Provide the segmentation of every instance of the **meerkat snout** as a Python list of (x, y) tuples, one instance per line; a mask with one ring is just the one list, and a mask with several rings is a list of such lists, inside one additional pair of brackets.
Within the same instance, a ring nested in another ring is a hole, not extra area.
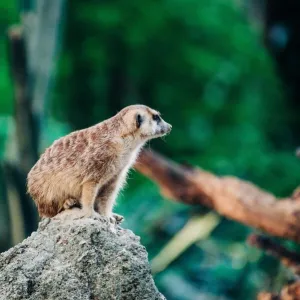
[(160, 134), (165, 135), (171, 132), (172, 128), (172, 125), (168, 123), (167, 124), (164, 120), (164, 124), (162, 124), (160, 132)]

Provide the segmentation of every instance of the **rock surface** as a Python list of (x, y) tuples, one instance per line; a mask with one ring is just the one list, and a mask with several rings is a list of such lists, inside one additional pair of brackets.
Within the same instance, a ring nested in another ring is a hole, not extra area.
[(105, 219), (98, 219), (90, 218), (71, 220), (68, 216), (55, 219), (46, 219), (41, 222), (37, 231), (21, 243), (0, 255), (0, 300), (18, 299), (51, 300), (73, 299), (94, 300), (124, 299), (128, 300), (139, 299), (147, 300), (166, 299), (158, 291), (151, 276), (146, 249), (140, 243), (139, 238), (130, 231), (111, 224)]

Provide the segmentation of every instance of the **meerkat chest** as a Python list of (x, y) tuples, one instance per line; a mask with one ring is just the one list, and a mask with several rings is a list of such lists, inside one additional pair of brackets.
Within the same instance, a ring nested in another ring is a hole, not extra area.
[(121, 177), (125, 178), (129, 170), (135, 162), (140, 151), (141, 147), (142, 146), (139, 146), (134, 149), (130, 151), (124, 152), (121, 158), (120, 178)]
[(123, 157), (122, 158), (122, 169), (124, 169), (128, 170), (135, 162), (140, 151), (141, 147), (142, 146), (140, 146), (135, 149), (127, 153), (124, 153)]

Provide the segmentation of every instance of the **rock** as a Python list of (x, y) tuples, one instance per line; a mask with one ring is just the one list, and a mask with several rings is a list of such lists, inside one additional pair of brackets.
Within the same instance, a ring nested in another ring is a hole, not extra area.
[(46, 219), (40, 222), (38, 230), (21, 243), (0, 255), (0, 300), (23, 299), (42, 300), (51, 299), (56, 300), (81, 299), (85, 300), (134, 299), (152, 300), (166, 299), (163, 295), (159, 293), (155, 285), (151, 274), (146, 250), (140, 243), (139, 237), (135, 236), (131, 231), (111, 224), (105, 219), (88, 218), (73, 220), (68, 215), (54, 219)]

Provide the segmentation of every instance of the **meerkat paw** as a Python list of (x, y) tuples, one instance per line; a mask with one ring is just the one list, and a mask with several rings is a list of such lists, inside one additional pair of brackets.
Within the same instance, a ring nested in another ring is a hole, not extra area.
[(80, 215), (79, 217), (82, 218), (101, 218), (101, 216), (96, 211), (92, 210), (83, 210), (85, 209), (81, 210)]
[(66, 200), (65, 201), (63, 205), (63, 209), (65, 210), (70, 209), (72, 208), (78, 204), (78, 201), (77, 200), (73, 198), (70, 198)]
[(109, 217), (111, 223), (118, 225), (122, 223), (124, 219), (124, 217), (118, 214), (113, 213), (110, 217), (110, 219)]

